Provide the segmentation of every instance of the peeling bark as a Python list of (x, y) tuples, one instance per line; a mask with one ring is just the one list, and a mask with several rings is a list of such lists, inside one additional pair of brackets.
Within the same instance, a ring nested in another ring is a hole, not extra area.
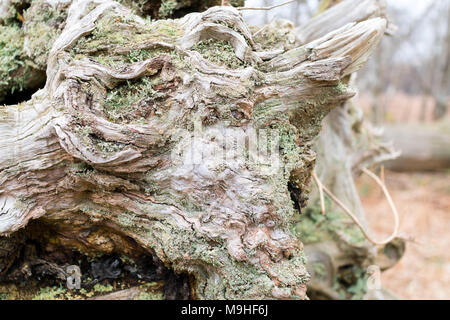
[[(213, 7), (202, 13), (193, 13), (176, 20), (145, 21), (125, 7), (113, 1), (78, 0), (71, 3), (63, 29), (51, 48), (47, 61), (47, 83), (29, 102), (0, 108), (0, 235), (9, 235), (26, 226), (31, 219), (39, 219), (59, 229), (58, 234), (99, 252), (123, 247), (118, 237), (131, 238), (173, 270), (195, 276), (195, 292), (199, 299), (304, 299), (308, 279), (302, 246), (292, 231), (295, 212), (289, 187), (306, 197), (315, 158), (313, 143), (320, 131), (322, 119), (333, 109), (353, 96), (354, 92), (340, 80), (362, 67), (386, 30), (386, 19), (378, 18), (352, 23), (305, 44), (294, 44), (292, 49), (281, 49), (257, 41), (237, 10), (232, 7)], [(277, 133), (281, 139), (267, 143), (280, 152), (279, 166), (270, 172), (247, 160), (257, 156), (247, 144), (218, 162), (208, 155), (257, 130), (265, 130), (269, 138)], [(199, 163), (180, 162), (174, 156), (180, 150), (194, 155), (202, 151), (205, 156)], [(99, 226), (108, 229), (107, 233), (99, 233)]]

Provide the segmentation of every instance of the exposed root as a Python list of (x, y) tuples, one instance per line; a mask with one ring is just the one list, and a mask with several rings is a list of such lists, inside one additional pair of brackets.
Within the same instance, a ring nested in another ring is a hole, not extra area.
[(354, 213), (344, 204), (327, 188), (321, 183), (315, 172), (311, 173), (316, 183), (319, 190), (322, 212), (323, 214), (325, 210), (325, 204), (323, 196), (324, 191), (337, 205), (343, 209), (346, 214), (348, 214), (362, 232), (368, 241), (375, 245), (381, 246), (389, 243), (394, 239), (398, 238), (399, 222), (399, 215), (396, 207), (383, 181), (377, 176), (369, 170), (363, 167), (363, 172), (373, 179), (381, 187), (384, 194), (387, 199), (393, 214), (394, 218), (394, 230), (392, 234), (384, 240), (380, 241), (376, 240), (370, 235), (366, 229), (360, 222)]

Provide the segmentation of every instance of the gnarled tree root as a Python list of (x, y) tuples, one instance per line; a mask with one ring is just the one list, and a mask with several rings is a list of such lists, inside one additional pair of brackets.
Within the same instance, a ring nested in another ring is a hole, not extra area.
[[(39, 219), (54, 226), (64, 236), (80, 243), (82, 247), (100, 252), (123, 246), (117, 235), (128, 237), (153, 254), (174, 271), (189, 273), (195, 278), (195, 292), (199, 299), (258, 299), (305, 298), (308, 276), (301, 244), (291, 231), (295, 209), (288, 185), (306, 197), (315, 158), (312, 145), (328, 112), (355, 94), (340, 80), (363, 65), (384, 33), (387, 20), (380, 18), (349, 24), (307, 44), (272, 51), (252, 37), (252, 32), (234, 7), (214, 7), (202, 13), (194, 13), (177, 20), (145, 21), (118, 3), (107, 0), (78, 0), (71, 3), (64, 28), (52, 47), (47, 62), (47, 84), (26, 103), (0, 108), (0, 230), (0, 234), (9, 235), (27, 225), (31, 219)], [(256, 160), (270, 160), (266, 154), (257, 154), (251, 147), (252, 134), (266, 132), (266, 146), (279, 153), (277, 165), (268, 170)], [(243, 149), (233, 149), (221, 158), (210, 156), (243, 137), (248, 140)], [(193, 156), (193, 162), (176, 156), (180, 154)], [(202, 161), (194, 161), (199, 152), (203, 155)], [(102, 234), (100, 227), (110, 231)]]

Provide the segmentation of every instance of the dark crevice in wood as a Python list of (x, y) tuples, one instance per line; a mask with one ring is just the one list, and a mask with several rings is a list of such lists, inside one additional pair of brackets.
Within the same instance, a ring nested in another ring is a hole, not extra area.
[(20, 91), (16, 91), (7, 95), (2, 99), (1, 104), (8, 105), (12, 105), (19, 104), (26, 101), (30, 100), (33, 94), (37, 92), (38, 90), (43, 88), (45, 84), (45, 77), (41, 82), (38, 87), (30, 89), (25, 89)]
[[(31, 288), (37, 289), (48, 287), (66, 287), (66, 268), (73, 265), (79, 267), (81, 271), (81, 289), (88, 291), (92, 290), (96, 284), (116, 286), (119, 282), (127, 287), (131, 287), (146, 283), (163, 282), (163, 292), (166, 300), (185, 300), (194, 298), (192, 287), (194, 279), (186, 274), (175, 274), (173, 270), (167, 267), (155, 256), (138, 247), (137, 243), (131, 237), (129, 242), (136, 245), (136, 254), (132, 257), (124, 254), (119, 251), (108, 254), (89, 255), (67, 246), (59, 245), (60, 240), (64, 237), (45, 222), (37, 220), (32, 222), (24, 229), (7, 238), (0, 237), (0, 264), (3, 268), (0, 272), (0, 287), (9, 284), (15, 284), (19, 287), (26, 283)], [(66, 239), (64, 241), (78, 241), (78, 239)]]
[(301, 210), (306, 207), (308, 199), (298, 187), (295, 183), (291, 182), (288, 183), (288, 188), (290, 195), (292, 201), (294, 205), (294, 209), (296, 209), (301, 215)]

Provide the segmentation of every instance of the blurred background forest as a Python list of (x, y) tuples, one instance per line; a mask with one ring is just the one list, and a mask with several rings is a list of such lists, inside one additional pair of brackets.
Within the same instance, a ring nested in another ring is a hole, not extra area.
[[(386, 164), (385, 181), (392, 194), (401, 215), (401, 232), (415, 238), (414, 242), (408, 244), (407, 252), (397, 266), (382, 275), (383, 286), (405, 299), (450, 299), (450, 253), (447, 249), (450, 245), (450, 47), (450, 0), (387, 0), (387, 14), (397, 30), (392, 36), (385, 37), (367, 67), (358, 73), (356, 82), (359, 93), (353, 100), (361, 109), (365, 118), (382, 131), (382, 140), (392, 140), (396, 149), (403, 153), (399, 158)], [(371, 228), (380, 236), (389, 234), (391, 229), (389, 208), (380, 189), (368, 178), (362, 177), (358, 181), (359, 190)], [(245, 11), (246, 18), (251, 24), (260, 25), (280, 19), (291, 20), (296, 27), (305, 24), (320, 8), (320, 0), (299, 0), (290, 4), (257, 14), (251, 11)], [(265, 7), (284, 2), (280, 0), (246, 0), (246, 7)]]

